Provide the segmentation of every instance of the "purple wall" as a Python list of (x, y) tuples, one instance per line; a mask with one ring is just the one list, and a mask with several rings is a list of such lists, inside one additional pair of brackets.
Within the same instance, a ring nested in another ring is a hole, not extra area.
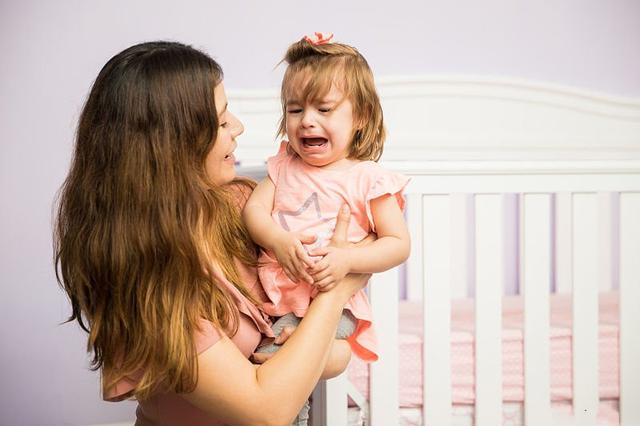
[(52, 200), (66, 173), (76, 119), (90, 84), (109, 57), (135, 42), (160, 38), (180, 40), (207, 50), (225, 66), (227, 88), (258, 88), (278, 86), (281, 70), (273, 70), (288, 44), (305, 33), (317, 30), (336, 32), (336, 38), (361, 48), (378, 76), (440, 74), (508, 76), (575, 86), (623, 96), (640, 97), (640, 3), (634, 0), (603, 1), (569, 0), (555, 4), (492, 0), (477, 2), (394, 1), (376, 9), (369, 1), (327, 1), (306, 7), (298, 1), (213, 2), (209, 1), (161, 2), (146, 0), (136, 2), (63, 0), (55, 1), (0, 2), (0, 196), (1, 200), (0, 289), (2, 348), (0, 352), (0, 424), (24, 425), (104, 423), (133, 418), (133, 404), (107, 404), (99, 401), (98, 374), (88, 371), (83, 335), (75, 325), (58, 325), (69, 313), (68, 305), (57, 286), (52, 271), (50, 229)]

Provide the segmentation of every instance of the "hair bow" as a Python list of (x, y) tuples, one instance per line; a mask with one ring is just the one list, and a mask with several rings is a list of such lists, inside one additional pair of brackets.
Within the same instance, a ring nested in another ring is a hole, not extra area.
[(311, 36), (305, 35), (304, 40), (313, 45), (321, 45), (330, 43), (333, 37), (333, 33), (326, 33), (316, 32)]

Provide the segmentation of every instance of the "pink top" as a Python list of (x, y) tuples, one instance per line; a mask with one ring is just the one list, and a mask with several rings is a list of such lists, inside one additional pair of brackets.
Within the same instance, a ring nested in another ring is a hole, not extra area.
[[(296, 155), (287, 152), (287, 142), (283, 141), (277, 155), (267, 161), (268, 174), (275, 186), (274, 207), (272, 213), (273, 220), (288, 231), (300, 231), (317, 236), (317, 240), (309, 249), (327, 245), (333, 233), (338, 209), (346, 202), (351, 209), (351, 220), (348, 230), (348, 241), (357, 243), (375, 229), (370, 207), (370, 201), (387, 194), (395, 195), (400, 206), (404, 207), (402, 191), (410, 179), (399, 174), (383, 169), (378, 163), (371, 161), (358, 162), (347, 170), (332, 170), (308, 165)], [(292, 312), (300, 318), (305, 315), (311, 299), (316, 295), (316, 290), (306, 282), (292, 282), (286, 275), (272, 253), (264, 251), (260, 254), (258, 274), (270, 302), (264, 304), (264, 310), (272, 316), (279, 316)], [(377, 359), (375, 334), (371, 325), (372, 316), (368, 299), (363, 290), (352, 297), (346, 306), (358, 320), (356, 330), (349, 340), (353, 352), (363, 360), (373, 361)]]
[[(136, 411), (137, 418), (136, 425), (174, 425), (181, 424), (197, 426), (214, 426), (223, 424), (174, 393), (156, 394), (147, 400), (140, 402)], [(237, 332), (231, 339), (247, 358), (254, 352), (262, 337), (261, 333), (266, 336), (273, 337), (268, 317), (247, 299), (223, 276), (217, 275), (218, 282), (222, 284), (229, 292), (240, 312)], [(215, 327), (210, 321), (200, 320), (200, 331), (196, 333), (194, 339), (198, 354), (203, 352), (212, 346), (220, 339), (223, 332)], [(140, 377), (125, 377), (113, 388), (104, 393), (104, 400), (117, 401), (129, 398)], [(247, 287), (258, 300), (265, 301), (266, 297), (258, 282), (256, 270), (236, 262), (241, 278)]]

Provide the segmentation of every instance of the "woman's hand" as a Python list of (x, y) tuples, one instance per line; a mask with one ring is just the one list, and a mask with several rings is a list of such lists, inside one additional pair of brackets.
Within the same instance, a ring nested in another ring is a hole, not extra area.
[[(320, 283), (319, 290), (325, 292), (344, 286), (343, 291), (343, 295), (348, 295), (347, 300), (354, 294), (365, 286), (371, 274), (348, 274), (348, 268), (350, 264), (349, 250), (354, 244), (348, 242), (347, 237), (347, 233), (350, 220), (350, 211), (348, 205), (343, 204), (338, 213), (334, 232), (328, 247), (316, 249), (310, 252), (310, 256), (325, 256), (315, 264), (319, 269), (312, 268), (310, 271), (318, 280), (316, 284)], [(367, 244), (376, 240), (370, 235), (356, 245)]]
[[(265, 340), (269, 343), (273, 343), (277, 345), (282, 345), (292, 335), (296, 328), (295, 326), (284, 326), (279, 335), (274, 338), (269, 338), (263, 339), (263, 344)], [(266, 353), (253, 352), (251, 359), (255, 364), (261, 364), (265, 362), (273, 356), (276, 352)]]

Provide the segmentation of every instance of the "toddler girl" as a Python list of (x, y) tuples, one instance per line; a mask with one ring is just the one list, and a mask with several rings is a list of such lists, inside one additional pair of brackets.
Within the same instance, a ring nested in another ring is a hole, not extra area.
[[(352, 46), (331, 42), (332, 35), (317, 34), (312, 37), (306, 37), (290, 46), (283, 60), (288, 64), (282, 84), (281, 97), (283, 112), (278, 132), (288, 140), (281, 142), (279, 153), (267, 161), (268, 176), (256, 187), (246, 205), (243, 214), (248, 229), (255, 242), (264, 248), (259, 259), (259, 276), (270, 301), (263, 306), (271, 316), (282, 317), (274, 326), (276, 336), (285, 325), (296, 324), (305, 313), (312, 298), (320, 291), (328, 291), (348, 273), (372, 273), (381, 272), (400, 264), (409, 256), (410, 242), (402, 211), (404, 201), (401, 193), (409, 180), (404, 176), (385, 170), (376, 161), (381, 157), (385, 135), (382, 112), (371, 71), (364, 57)], [(370, 308), (366, 294), (362, 290), (346, 305), (337, 338), (347, 338), (354, 354), (367, 361), (377, 360)], [(348, 234), (350, 242), (358, 242), (372, 232), (377, 233), (377, 241), (368, 244), (346, 248), (328, 246), (338, 212), (342, 205), (348, 206), (351, 216)], [(262, 350), (275, 350), (273, 346)]]

